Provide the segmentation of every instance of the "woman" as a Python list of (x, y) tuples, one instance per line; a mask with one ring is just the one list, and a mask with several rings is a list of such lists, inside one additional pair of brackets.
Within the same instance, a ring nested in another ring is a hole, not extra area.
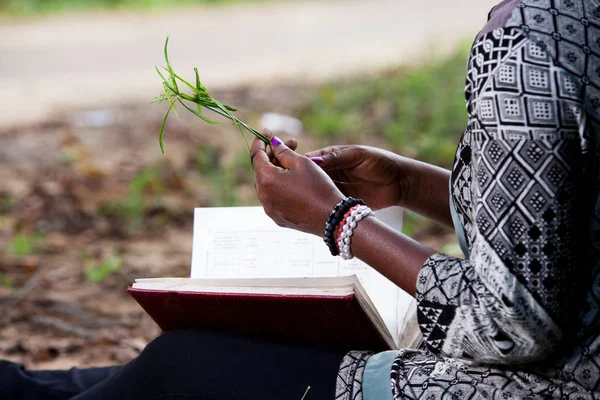
[[(375, 208), (400, 204), (450, 226), (453, 218), (466, 259), (437, 254), (390, 230), (372, 218), (361, 221), (352, 239), (352, 252), (408, 292), (416, 294), (419, 322), (426, 346), (421, 350), (401, 350), (390, 365), (393, 396), (398, 399), (479, 398), (562, 398), (577, 399), (600, 398), (600, 344), (598, 320), (600, 214), (597, 143), (600, 96), (600, 4), (594, 0), (506, 0), (493, 10), (487, 25), (475, 41), (469, 61), (466, 92), (469, 124), (459, 143), (452, 173), (373, 149), (356, 147), (331, 148), (309, 154), (334, 181), (350, 183), (339, 185), (344, 194), (362, 198)], [(272, 165), (258, 140), (253, 145), (258, 194), (268, 214), (279, 224), (317, 234), (322, 233), (322, 222), (340, 195), (329, 178), (275, 139), (271, 147), (282, 168)]]
[[(252, 148), (257, 193), (267, 213), (280, 225), (320, 235), (335, 205), (348, 196), (360, 198), (373, 209), (399, 204), (449, 226), (454, 224), (465, 256), (464, 260), (435, 252), (390, 229), (367, 213), (355, 226), (347, 248), (340, 229), (330, 228), (332, 250), (362, 259), (417, 298), (419, 323), (425, 340), (422, 348), (374, 354), (359, 351), (343, 354), (316, 349), (282, 346), (207, 332), (172, 332), (157, 339), (135, 360), (126, 366), (94, 371), (99, 375), (85, 383), (80, 378), (92, 376), (86, 369), (56, 378), (70, 396), (80, 391), (79, 398), (173, 398), (228, 399), (300, 398), (306, 385), (313, 386), (306, 399), (589, 399), (600, 398), (599, 254), (600, 240), (599, 164), (597, 135), (600, 103), (600, 6), (597, 0), (506, 0), (492, 10), (488, 23), (475, 41), (468, 64), (466, 95), (469, 124), (459, 143), (452, 172), (372, 148), (352, 146), (333, 147), (309, 153), (307, 158), (294, 152), (295, 143), (285, 144), (273, 136), (269, 150), (257, 139)], [(0, 379), (17, 386), (21, 381), (40, 389), (49, 375), (16, 369), (7, 363)], [(335, 217), (335, 225), (351, 214)]]

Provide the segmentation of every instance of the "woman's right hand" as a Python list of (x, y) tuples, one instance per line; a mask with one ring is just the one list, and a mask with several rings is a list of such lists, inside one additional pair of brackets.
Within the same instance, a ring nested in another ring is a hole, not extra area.
[(333, 146), (307, 153), (306, 155), (311, 158), (328, 174), (344, 195), (362, 199), (374, 210), (396, 205), (402, 205), (404, 195), (410, 186), (410, 177), (403, 173), (402, 169), (403, 161), (409, 161), (391, 152), (367, 146), (347, 145), (343, 146)]

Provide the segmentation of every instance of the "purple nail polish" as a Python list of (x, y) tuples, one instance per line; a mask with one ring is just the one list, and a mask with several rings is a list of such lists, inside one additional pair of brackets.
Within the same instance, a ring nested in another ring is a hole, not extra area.
[(275, 147), (276, 147), (282, 144), (283, 143), (278, 137), (274, 136), (273, 136), (271, 140), (271, 144)]
[(317, 164), (321, 164), (324, 161), (322, 157), (311, 157), (310, 159)]

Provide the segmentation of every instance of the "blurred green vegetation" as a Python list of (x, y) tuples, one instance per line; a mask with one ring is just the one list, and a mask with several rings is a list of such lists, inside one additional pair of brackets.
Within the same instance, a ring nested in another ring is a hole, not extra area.
[(218, 5), (230, 3), (257, 2), (263, 2), (271, 0), (0, 0), (0, 11), (11, 14), (22, 15), (30, 15), (69, 11), (127, 9), (138, 9), (143, 8), (147, 9), (162, 8), (192, 5)]
[(0, 287), (4, 287), (9, 289), (13, 289), (17, 286), (15, 284), (15, 280), (11, 275), (4, 273), (0, 272)]
[(161, 203), (161, 194), (164, 193), (164, 185), (160, 175), (156, 169), (151, 168), (142, 171), (135, 177), (130, 184), (128, 197), (121, 205), (121, 211), (127, 220), (131, 221), (135, 229), (140, 229), (146, 209)]
[(468, 46), (461, 46), (459, 50), (445, 57), (435, 59), (421, 65), (400, 68), (383, 74), (360, 79), (337, 81), (318, 88), (311, 101), (301, 111), (300, 116), (307, 131), (328, 145), (340, 142), (370, 144), (376, 143), (405, 156), (447, 167), (451, 165), (459, 138), (465, 128), (467, 120), (464, 92)]
[(142, 229), (147, 212), (162, 205), (162, 196), (165, 192), (165, 186), (164, 177), (160, 175), (161, 167), (152, 167), (140, 171), (132, 180), (129, 184), (129, 192), (127, 197), (120, 201), (103, 205), (100, 211), (103, 215), (108, 216), (118, 217), (127, 223), (128, 230), (132, 233), (136, 233)]
[(208, 179), (209, 185), (211, 189), (212, 197), (211, 205), (224, 207), (243, 206), (255, 204), (240, 196), (240, 187), (254, 184), (254, 175), (252, 170), (248, 153), (245, 149), (236, 154), (233, 160), (226, 162), (221, 151), (208, 144), (202, 144), (196, 150), (196, 172), (200, 175)]
[(230, 165), (224, 165), (222, 152), (208, 144), (202, 144), (196, 150), (196, 171), (201, 175), (207, 178), (211, 187), (212, 197), (212, 205), (225, 207), (241, 205), (236, 184), (234, 167)]
[(33, 233), (21, 232), (14, 235), (8, 247), (9, 253), (15, 256), (25, 257), (34, 254), (42, 238), (42, 234), (35, 232)]
[(116, 252), (112, 252), (100, 260), (96, 260), (88, 259), (86, 262), (86, 266), (83, 272), (86, 281), (94, 283), (102, 282), (114, 273), (118, 273), (123, 267), (123, 261)]

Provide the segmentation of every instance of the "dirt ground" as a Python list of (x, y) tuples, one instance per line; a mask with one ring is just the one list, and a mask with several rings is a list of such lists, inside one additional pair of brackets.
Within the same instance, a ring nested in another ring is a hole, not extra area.
[[(0, 131), (0, 358), (21, 362), (30, 368), (49, 369), (108, 365), (127, 362), (161, 332), (125, 290), (136, 277), (188, 276), (191, 256), (193, 208), (197, 206), (257, 204), (253, 191), (253, 180), (243, 142), (230, 125), (210, 126), (186, 115), (169, 122), (165, 139), (166, 155), (160, 154), (157, 139), (163, 113), (162, 106), (124, 105), (117, 108), (94, 110), (75, 110), (32, 125)], [(265, 89), (240, 89), (214, 94), (225, 102), (241, 106), (243, 119), (253, 124), (264, 111), (291, 113), (303, 100), (303, 92), (291, 86)], [(438, 249), (452, 238), (447, 232), (428, 227), (416, 235)], [(306, 151), (320, 144), (315, 139), (301, 134), (299, 150)]]

